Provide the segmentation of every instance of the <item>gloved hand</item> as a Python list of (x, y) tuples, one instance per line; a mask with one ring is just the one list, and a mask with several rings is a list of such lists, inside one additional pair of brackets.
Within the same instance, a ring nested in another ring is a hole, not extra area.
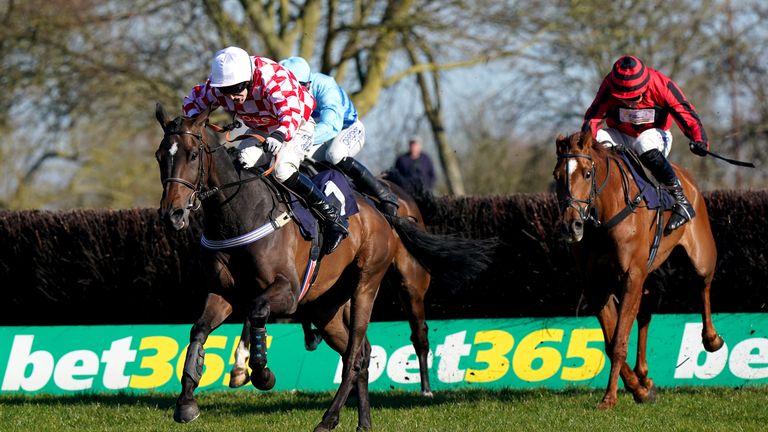
[(283, 146), (284, 138), (284, 134), (279, 131), (274, 131), (271, 135), (265, 139), (263, 146), (264, 150), (268, 152), (273, 154), (277, 154)]
[(243, 168), (251, 168), (256, 165), (257, 162), (263, 153), (263, 151), (257, 147), (251, 146), (240, 150), (238, 157), (238, 159)]
[(693, 141), (688, 144), (691, 152), (698, 156), (702, 157), (706, 156), (709, 149), (709, 142), (695, 142)]
[(267, 137), (263, 145), (265, 150), (270, 153), (274, 154), (278, 153), (281, 148), (283, 144), (282, 142), (270, 136), (271, 137)]

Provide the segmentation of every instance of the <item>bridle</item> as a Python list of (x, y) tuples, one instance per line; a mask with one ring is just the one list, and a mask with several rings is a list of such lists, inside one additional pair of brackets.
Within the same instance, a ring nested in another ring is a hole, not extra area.
[[(273, 163), (267, 170), (261, 171), (258, 175), (219, 186), (215, 186), (209, 189), (205, 188), (204, 181), (206, 172), (205, 167), (206, 158), (201, 156), (198, 163), (198, 173), (194, 184), (180, 177), (168, 177), (163, 180), (163, 189), (170, 183), (178, 183), (192, 190), (193, 191), (188, 200), (186, 210), (197, 211), (204, 200), (223, 190), (256, 180), (263, 179), (270, 174), (274, 169), (277, 158), (273, 158)], [(186, 130), (174, 131), (169, 131), (165, 130), (164, 139), (174, 135), (189, 135), (195, 138), (198, 142), (198, 155), (210, 155), (219, 150), (226, 147), (225, 144), (220, 144), (211, 149), (204, 139), (202, 133), (197, 133)], [(246, 135), (235, 140), (251, 137), (264, 139), (262, 137), (251, 135)], [(217, 128), (212, 129), (218, 132)]]
[(596, 167), (592, 155), (581, 153), (566, 153), (557, 155), (558, 160), (565, 161), (565, 168), (567, 174), (567, 161), (570, 159), (576, 159), (580, 158), (589, 160), (591, 164), (589, 173), (591, 182), (589, 194), (586, 199), (582, 199), (574, 198), (571, 192), (570, 175), (566, 175), (566, 195), (564, 199), (560, 201), (560, 210), (562, 214), (569, 208), (574, 208), (583, 222), (592, 221), (597, 228), (601, 225), (598, 216), (595, 201), (599, 194), (603, 191), (607, 184), (611, 172), (610, 168), (611, 158), (606, 156), (606, 175), (602, 184), (598, 188), (596, 180)]
[[(180, 177), (168, 177), (163, 180), (163, 189), (170, 183), (178, 183), (192, 190), (193, 191), (188, 200), (185, 210), (195, 210), (199, 209), (202, 198), (198, 198), (203, 192), (203, 180), (205, 177), (205, 161), (202, 155), (212, 153), (221, 148), (222, 145), (210, 150), (205, 142), (201, 133), (196, 133), (189, 131), (181, 130), (183, 131), (165, 131), (164, 139), (174, 135), (189, 135), (194, 137), (198, 142), (198, 155), (200, 155), (198, 165), (198, 173), (194, 184)], [(172, 170), (173, 164), (173, 160), (170, 164)]]

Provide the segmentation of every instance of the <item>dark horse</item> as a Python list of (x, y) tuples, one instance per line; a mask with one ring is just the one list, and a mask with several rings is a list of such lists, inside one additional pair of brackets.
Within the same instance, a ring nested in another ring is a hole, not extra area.
[[(605, 338), (605, 348), (611, 363), (609, 380), (605, 394), (597, 408), (606, 409), (616, 405), (619, 374), (637, 402), (654, 401), (656, 394), (654, 383), (648, 376), (646, 345), (651, 314), (650, 305), (642, 303), (644, 283), (649, 273), (657, 269), (678, 245), (684, 249), (698, 277), (703, 303), (702, 317), (703, 321), (702, 341), (706, 350), (712, 352), (722, 347), (724, 341), (716, 332), (711, 319), (710, 300), (710, 286), (714, 275), (717, 253), (704, 200), (689, 174), (679, 167), (675, 169), (698, 215), (683, 227), (662, 238), (655, 259), (648, 261), (657, 223), (655, 211), (642, 208), (631, 211), (631, 197), (638, 197), (638, 188), (631, 180), (616, 153), (593, 141), (591, 132), (580, 132), (567, 137), (559, 136), (556, 141), (557, 162), (554, 171), (563, 231), (588, 279), (584, 294), (589, 306), (595, 308)], [(626, 363), (629, 335), (635, 319), (638, 323), (637, 357), (634, 370)], [(586, 227), (590, 219), (597, 227)], [(666, 225), (667, 214), (661, 224)]]
[[(209, 145), (205, 138), (205, 126), (209, 112), (205, 111), (197, 117), (169, 119), (159, 104), (155, 114), (164, 131), (164, 137), (156, 153), (164, 188), (160, 206), (161, 216), (176, 230), (188, 226), (189, 213), (202, 203), (205, 240), (216, 242), (240, 238), (246, 233), (268, 232), (252, 242), (223, 249), (201, 249), (201, 261), (212, 286), (202, 315), (193, 325), (182, 377), (182, 391), (177, 401), (174, 420), (187, 423), (198, 417), (200, 412), (193, 394), (202, 374), (204, 354), (203, 346), (209, 334), (229, 316), (235, 307), (244, 307), (249, 325), (251, 381), (260, 390), (269, 390), (275, 385), (275, 377), (267, 366), (266, 325), (270, 315), (291, 315), (300, 305), (309, 311), (313, 322), (331, 347), (343, 356), (342, 382), (330, 406), (315, 430), (324, 432), (338, 425), (340, 411), (354, 385), (357, 391), (358, 430), (370, 430), (371, 420), (368, 393), (368, 366), (371, 348), (366, 335), (372, 307), (382, 279), (398, 253), (400, 232), (407, 246), (416, 254), (429, 252), (429, 242), (419, 247), (421, 240), (433, 240), (411, 222), (398, 218), (387, 221), (370, 202), (357, 195), (359, 213), (349, 218), (349, 236), (333, 254), (324, 257), (312, 288), (302, 297), (301, 277), (309, 261), (311, 242), (304, 240), (295, 224), (287, 223), (288, 208), (280, 199), (274, 185), (262, 175), (235, 168), (229, 153), (223, 145)], [(453, 254), (463, 256), (464, 251), (458, 250)]]
[[(421, 394), (426, 397), (433, 397), (429, 379), (428, 358), (430, 349), (425, 310), (425, 298), (432, 277), (425, 266), (436, 267), (432, 261), (423, 264), (410, 253), (398, 236), (394, 260), (385, 277), (386, 286), (390, 286), (395, 288), (408, 320), (411, 331), (411, 340), (419, 362)], [(484, 270), (488, 263), (484, 249), (490, 252), (494, 247), (494, 240), (470, 240), (447, 236), (431, 236), (440, 241), (439, 249), (468, 252), (467, 259), (464, 263), (457, 263), (455, 267), (466, 271), (469, 260), (475, 260), (471, 264), (472, 272), (450, 275), (452, 285), (469, 283), (473, 277)], [(249, 354), (250, 334), (248, 320), (243, 327), (240, 341), (234, 355), (235, 362), (230, 373), (229, 387), (237, 388), (247, 384), (250, 379), (246, 366)], [(391, 181), (384, 180), (399, 199), (398, 217), (412, 220), (421, 231), (426, 229), (422, 214), (415, 199), (403, 187)], [(310, 327), (310, 317), (305, 316), (302, 322), (305, 334), (306, 346), (312, 350), (316, 344), (314, 331)], [(394, 223), (409, 226), (395, 219)], [(411, 248), (418, 247), (415, 243)]]

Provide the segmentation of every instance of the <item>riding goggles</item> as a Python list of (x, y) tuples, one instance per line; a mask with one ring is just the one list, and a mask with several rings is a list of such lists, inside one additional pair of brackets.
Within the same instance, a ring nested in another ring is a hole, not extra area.
[(229, 95), (234, 94), (239, 94), (248, 87), (249, 81), (245, 81), (240, 83), (229, 86), (219, 87), (218, 90), (223, 94)]

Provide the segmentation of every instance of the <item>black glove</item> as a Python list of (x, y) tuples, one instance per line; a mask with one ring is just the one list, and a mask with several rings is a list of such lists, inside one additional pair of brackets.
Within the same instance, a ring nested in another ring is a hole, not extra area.
[(691, 152), (698, 156), (702, 157), (706, 156), (709, 149), (709, 143), (705, 142), (695, 142), (693, 141), (688, 144)]

